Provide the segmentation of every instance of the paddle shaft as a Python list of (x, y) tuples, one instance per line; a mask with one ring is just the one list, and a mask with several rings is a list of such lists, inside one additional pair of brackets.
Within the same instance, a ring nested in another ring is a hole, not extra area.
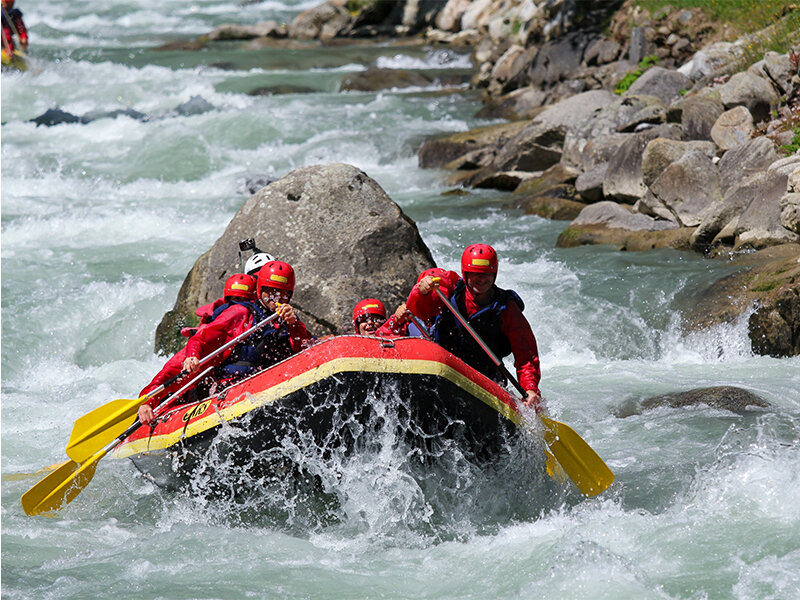
[[(243, 332), (214, 351), (202, 358), (198, 363), (198, 367), (202, 366), (210, 360), (260, 329), (279, 316), (276, 312), (261, 321), (249, 329)], [(143, 402), (155, 396), (163, 391), (170, 385), (182, 377), (188, 374), (188, 371), (184, 371), (174, 376), (140, 398)]]
[[(95, 461), (99, 460), (119, 444), (127, 437), (142, 425), (138, 417), (131, 426), (97, 453), (90, 459)], [(155, 412), (171, 403), (174, 399), (178, 397), (212, 371), (213, 367), (209, 367), (194, 377), (177, 391), (160, 403), (156, 408)]]
[(408, 314), (411, 319), (423, 335), (425, 339), (432, 341), (431, 337), (427, 331), (424, 324), (414, 315), (409, 310)]
[(460, 323), (470, 334), (491, 359), (496, 366), (500, 369), (503, 374), (514, 386), (522, 395), (523, 399), (527, 397), (527, 393), (516, 378), (510, 373), (502, 362), (493, 352), (473, 329), (465, 318), (461, 315), (456, 306), (455, 307), (437, 286), (434, 289), (441, 299), (448, 307)]

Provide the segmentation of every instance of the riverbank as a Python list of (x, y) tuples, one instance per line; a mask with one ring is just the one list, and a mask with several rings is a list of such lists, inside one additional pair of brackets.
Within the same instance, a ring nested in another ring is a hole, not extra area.
[[(482, 118), (502, 118), (507, 122), (425, 141), (419, 151), (420, 167), (450, 170), (449, 183), (458, 189), (494, 189), (510, 192), (507, 207), (546, 218), (571, 220), (557, 241), (560, 247), (606, 243), (628, 251), (668, 247), (724, 259), (773, 246), (800, 242), (800, 72), (800, 41), (795, 24), (800, 25), (800, 12), (789, 5), (763, 4), (751, 14), (750, 28), (774, 18), (768, 27), (731, 40), (745, 28), (744, 13), (729, 6), (719, 15), (732, 22), (715, 22), (711, 10), (619, 2), (591, 4), (451, 0), (445, 3), (327, 2), (302, 12), (289, 23), (265, 22), (250, 26), (222, 25), (185, 46), (198, 49), (215, 42), (236, 40), (253, 49), (269, 46), (286, 49), (304, 45), (427, 44), (469, 51), (477, 68), (468, 86), (483, 93)], [(434, 78), (406, 70), (373, 67), (341, 81), (339, 90), (378, 90), (430, 85)], [(776, 345), (762, 341), (787, 337), (752, 327), (750, 334), (757, 351), (784, 357), (800, 353), (800, 324), (795, 309), (781, 311), (789, 318), (790, 342)], [(780, 293), (753, 299), (742, 287), (741, 313), (754, 309), (763, 323), (776, 309), (775, 296), (793, 305), (800, 296), (800, 282), (781, 278)], [(443, 84), (464, 86), (464, 75)], [(787, 51), (758, 53), (767, 47), (785, 47)], [(781, 270), (793, 269), (790, 251)]]

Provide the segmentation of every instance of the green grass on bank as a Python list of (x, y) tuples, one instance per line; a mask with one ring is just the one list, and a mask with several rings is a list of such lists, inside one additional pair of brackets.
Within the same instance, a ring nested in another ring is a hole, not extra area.
[(699, 8), (705, 13), (711, 22), (729, 25), (736, 37), (746, 34), (766, 30), (764, 35), (752, 41), (745, 49), (743, 63), (750, 64), (760, 59), (766, 51), (772, 50), (781, 53), (787, 53), (794, 44), (800, 43), (800, 0), (640, 0), (635, 3), (655, 16), (664, 8), (669, 8), (670, 12), (677, 10)]
[(746, 33), (763, 29), (783, 17), (793, 12), (800, 12), (800, 3), (796, 0), (639, 0), (636, 4), (654, 14), (660, 9), (667, 7), (674, 9), (682, 9), (701, 8), (713, 21), (729, 23), (738, 33)]

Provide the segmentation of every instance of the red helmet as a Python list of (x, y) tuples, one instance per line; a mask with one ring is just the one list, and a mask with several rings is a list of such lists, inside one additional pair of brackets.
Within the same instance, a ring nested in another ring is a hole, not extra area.
[(358, 302), (354, 308), (352, 316), (354, 328), (358, 331), (357, 321), (359, 317), (366, 315), (376, 315), (386, 320), (387, 314), (385, 307), (381, 301), (373, 298), (368, 298)]
[(259, 292), (265, 287), (285, 290), (293, 292), (295, 285), (295, 276), (293, 268), (288, 264), (281, 261), (274, 260), (268, 262), (261, 267), (258, 273), (257, 283)]
[(468, 272), (497, 274), (498, 270), (498, 259), (495, 250), (490, 246), (486, 244), (472, 244), (465, 249), (462, 255), (461, 261), (462, 277)]
[(252, 276), (241, 273), (237, 273), (228, 278), (225, 284), (223, 297), (237, 297), (249, 300), (256, 300), (256, 279)]
[(417, 279), (418, 284), (424, 277), (429, 276), (441, 278), (447, 277), (448, 270), (447, 272), (444, 268), (434, 267), (421, 272)]

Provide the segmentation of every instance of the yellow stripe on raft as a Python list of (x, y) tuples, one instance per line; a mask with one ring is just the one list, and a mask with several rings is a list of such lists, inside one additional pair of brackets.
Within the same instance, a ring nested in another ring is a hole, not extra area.
[(175, 444), (183, 437), (191, 437), (217, 426), (224, 421), (230, 421), (241, 416), (254, 409), (268, 404), (317, 382), (336, 374), (346, 372), (405, 373), (440, 376), (448, 380), (494, 409), (516, 425), (522, 424), (522, 416), (485, 389), (446, 364), (428, 360), (398, 359), (386, 359), (347, 357), (332, 360), (261, 392), (250, 394), (241, 401), (192, 422), (184, 429), (177, 430), (167, 434), (157, 435), (117, 446), (112, 453), (113, 458), (125, 458), (133, 455), (167, 448)]

